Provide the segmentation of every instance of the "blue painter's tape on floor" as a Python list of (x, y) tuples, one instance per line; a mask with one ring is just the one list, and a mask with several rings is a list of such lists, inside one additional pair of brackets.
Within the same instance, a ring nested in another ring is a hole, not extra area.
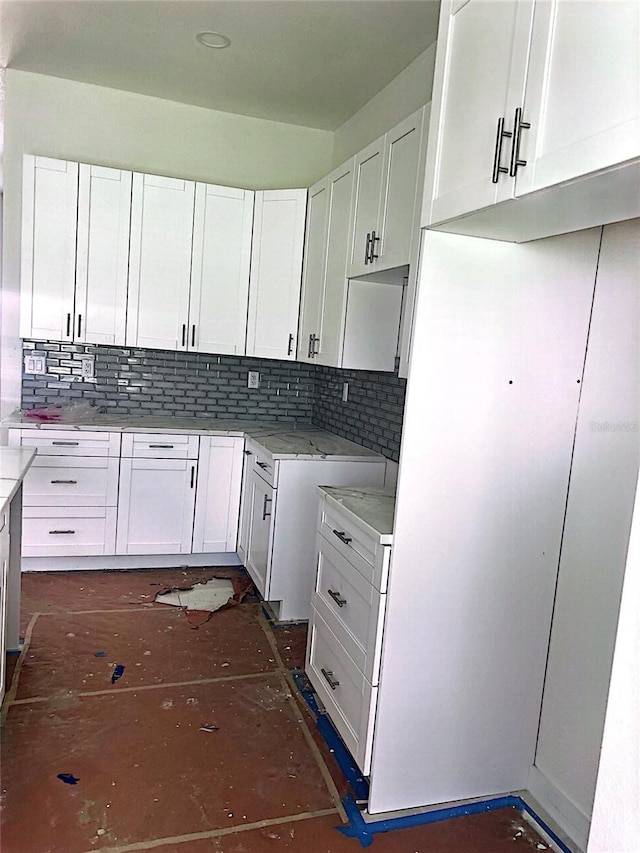
[(527, 812), (548, 835), (563, 853), (573, 852), (520, 796), (508, 795), (475, 802), (446, 807), (426, 812), (378, 821), (365, 822), (357, 802), (369, 800), (369, 781), (363, 776), (327, 715), (319, 707), (315, 693), (303, 670), (293, 670), (292, 674), (295, 684), (315, 718), (318, 729), (331, 750), (353, 793), (343, 799), (343, 805), (350, 823), (334, 827), (346, 837), (357, 839), (362, 847), (369, 847), (373, 842), (376, 833), (434, 823), (468, 815), (480, 814), (514, 806), (520, 812)]

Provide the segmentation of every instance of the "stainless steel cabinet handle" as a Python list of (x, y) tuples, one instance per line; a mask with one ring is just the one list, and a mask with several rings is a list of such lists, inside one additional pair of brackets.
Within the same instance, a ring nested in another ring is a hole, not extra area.
[(78, 446), (80, 442), (76, 441), (58, 441), (54, 440), (53, 442), (52, 440), (52, 445), (61, 446)]
[(266, 520), (266, 518), (271, 517), (271, 513), (267, 513), (267, 504), (271, 502), (272, 498), (268, 497), (265, 493), (264, 497), (263, 508), (262, 521)]
[(175, 445), (169, 444), (149, 444), (149, 448), (152, 449), (173, 449)]
[(256, 462), (256, 463), (258, 467), (259, 467), (264, 470), (268, 470), (271, 466), (270, 466), (266, 463), (259, 461)]
[(352, 541), (352, 537), (348, 537), (343, 531), (339, 531), (333, 528), (333, 533), (345, 544), (349, 545)]
[(341, 684), (335, 677), (332, 671), (326, 670), (323, 668), (321, 668), (321, 672), (324, 677), (328, 683), (331, 689), (334, 690)]
[(308, 357), (312, 359), (315, 355), (315, 343), (317, 339), (316, 334), (310, 334), (309, 336)]
[(72, 336), (71, 335), (71, 313), (67, 313), (66, 335), (68, 337)]
[(192, 348), (195, 347), (196, 330), (196, 326), (194, 323), (192, 326), (191, 344)]
[(245, 450), (243, 451), (244, 455), (250, 456), (248, 455), (253, 455), (253, 452), (249, 450)]
[(76, 480), (55, 479), (50, 481), (52, 485), (53, 484), (77, 484), (77, 480)]
[(370, 261), (370, 254), (371, 234), (367, 233), (366, 239), (365, 250), (365, 257), (364, 262), (366, 266)]
[(318, 354), (319, 352), (320, 337), (315, 335), (313, 337), (312, 353), (311, 354), (314, 359)]
[(522, 108), (518, 107), (515, 111), (514, 123), (514, 127), (509, 174), (511, 177), (515, 177), (519, 166), (527, 166), (527, 160), (521, 160), (519, 156), (520, 149), (521, 133), (522, 129), (530, 129), (530, 123), (522, 121)]
[(340, 608), (344, 607), (348, 601), (342, 597), (341, 597), (339, 593), (330, 589), (326, 589), (329, 595)]
[(190, 484), (190, 488), (192, 489), (194, 488), (195, 480), (195, 467), (193, 464), (191, 467)]
[(182, 324), (182, 330), (181, 343), (182, 347), (186, 347), (186, 328), (187, 328), (186, 324)]
[(293, 347), (294, 337), (293, 333), (289, 333), (289, 340), (288, 344), (287, 355), (291, 355), (293, 351)]
[(505, 137), (511, 138), (512, 133), (504, 130), (504, 118), (500, 117), (498, 120), (494, 153), (492, 180), (493, 183), (498, 183), (499, 175), (501, 173), (507, 173), (509, 169), (500, 165), (501, 154), (502, 150), (502, 142)]
[(70, 530), (50, 530), (49, 533), (51, 535), (60, 535), (75, 534), (75, 530), (68, 529)]
[(370, 250), (369, 257), (369, 262), (372, 263), (380, 256), (375, 252), (376, 244), (380, 242), (381, 238), (377, 236), (375, 231), (372, 231), (371, 234)]
[(79, 339), (81, 337), (82, 323), (82, 316), (79, 312), (78, 316), (77, 327), (77, 335)]

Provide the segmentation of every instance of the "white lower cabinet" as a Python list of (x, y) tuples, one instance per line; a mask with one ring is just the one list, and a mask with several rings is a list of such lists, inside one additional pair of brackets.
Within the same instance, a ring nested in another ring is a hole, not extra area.
[(316, 580), (313, 594), (306, 662), (306, 672), (326, 711), (363, 774), (368, 775), (370, 771), (378, 683), (379, 679), (386, 596), (385, 592), (391, 548), (389, 535), (385, 540), (372, 529), (367, 530), (325, 499), (321, 500), (317, 528), (316, 551)]
[(385, 459), (376, 455), (362, 456), (360, 460), (326, 457), (277, 458), (255, 441), (249, 440), (246, 445), (245, 472), (241, 516), (242, 520), (238, 552), (260, 593), (270, 604), (277, 618), (284, 621), (309, 619), (315, 572), (314, 552), (317, 511), (317, 486), (321, 484), (346, 484), (354, 486), (383, 486), (386, 467)]
[(11, 429), (9, 433), (9, 446), (37, 447), (38, 453), (24, 479), (23, 498), (22, 553), (24, 557), (88, 556), (115, 555), (120, 433), (56, 429), (49, 430)]
[(240, 437), (202, 436), (200, 439), (192, 553), (236, 552), (242, 472), (244, 439)]

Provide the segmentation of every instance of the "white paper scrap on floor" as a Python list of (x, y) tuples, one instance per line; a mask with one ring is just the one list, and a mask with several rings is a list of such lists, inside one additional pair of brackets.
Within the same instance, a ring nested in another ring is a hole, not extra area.
[(216, 611), (226, 604), (233, 595), (233, 585), (230, 579), (222, 579), (214, 578), (204, 583), (196, 584), (189, 589), (176, 589), (163, 593), (159, 593), (156, 597), (156, 602), (193, 610), (204, 611)]

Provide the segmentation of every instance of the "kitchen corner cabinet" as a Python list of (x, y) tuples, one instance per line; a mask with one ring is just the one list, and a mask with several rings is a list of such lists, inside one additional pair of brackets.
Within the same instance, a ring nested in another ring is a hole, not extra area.
[(412, 243), (417, 237), (416, 211), (420, 198), (422, 182), (418, 180), (424, 153), (423, 124), (425, 109), (421, 108), (355, 156), (354, 181), (353, 239), (351, 244), (347, 275), (351, 278), (403, 266), (409, 263)]
[(566, 0), (508, 0), (500, 2), (444, 0), (441, 9), (422, 219), (422, 226), (519, 242), (638, 216), (640, 212), (638, 185), (640, 174), (640, 17), (636, 3), (604, 2), (577, 3)]
[(296, 354), (307, 193), (305, 189), (259, 191), (255, 192), (255, 202), (248, 313), (246, 356), (294, 360)]
[(20, 333), (22, 337), (112, 345), (125, 343), (125, 333), (131, 191), (132, 174), (127, 171), (26, 155), (23, 165), (22, 255)]
[(124, 434), (122, 444), (122, 456), (120, 466), (120, 490), (116, 545), (118, 554), (191, 554), (195, 500), (195, 492), (198, 461), (198, 436), (183, 435)]
[(243, 462), (244, 439), (239, 437), (215, 436), (201, 436), (198, 460), (198, 469), (192, 550), (193, 553), (213, 553), (236, 552)]
[(403, 292), (400, 279), (399, 283), (347, 280), (346, 269), (352, 242), (351, 231), (355, 158), (351, 158), (311, 189), (306, 237), (306, 249), (298, 360), (341, 368), (394, 371), (398, 340), (398, 330)]

